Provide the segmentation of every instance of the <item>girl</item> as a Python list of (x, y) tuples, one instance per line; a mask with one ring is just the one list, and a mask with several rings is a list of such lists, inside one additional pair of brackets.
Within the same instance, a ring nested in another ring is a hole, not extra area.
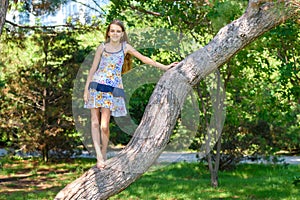
[[(120, 20), (113, 20), (107, 28), (105, 38), (106, 42), (98, 47), (94, 58), (93, 63), (88, 75), (84, 92), (84, 96), (85, 108), (89, 108), (91, 111), (91, 130), (94, 147), (96, 152), (97, 162), (96, 166), (100, 169), (105, 167), (106, 153), (109, 140), (109, 136), (110, 132), (109, 127), (110, 116), (118, 117), (127, 115), (124, 98), (125, 97), (123, 87), (121, 74), (131, 70), (131, 55), (139, 59), (144, 63), (157, 67), (163, 70), (166, 70), (176, 65), (177, 61), (169, 65), (164, 65), (149, 58), (136, 51), (128, 42), (127, 34), (126, 34), (124, 26)], [(101, 131), (101, 136), (102, 148), (100, 148), (100, 129)]]

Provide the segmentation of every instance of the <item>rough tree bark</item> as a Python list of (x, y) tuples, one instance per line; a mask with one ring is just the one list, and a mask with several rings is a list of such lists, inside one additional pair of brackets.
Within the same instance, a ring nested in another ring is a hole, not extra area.
[(6, 15), (8, 7), (8, 0), (1, 0), (0, 3), (0, 35), (1, 37), (3, 27), (5, 23)]
[(168, 142), (178, 116), (190, 88), (196, 84), (204, 77), (222, 65), (235, 54), (240, 50), (267, 31), (281, 23), (296, 13), (296, 10), (288, 0), (282, 1), (270, 2), (270, 0), (250, 0), (246, 12), (238, 19), (222, 28), (214, 38), (204, 47), (191, 54), (174, 68), (167, 71), (157, 84), (148, 104), (141, 122), (136, 130), (132, 139), (124, 149), (114, 157), (108, 160), (106, 166), (103, 170), (99, 170), (94, 167), (73, 182), (68, 185), (57, 194), (55, 200), (70, 199), (86, 199), (90, 200), (99, 199), (106, 199), (115, 194), (123, 190), (142, 175), (152, 164), (157, 158), (166, 146)]

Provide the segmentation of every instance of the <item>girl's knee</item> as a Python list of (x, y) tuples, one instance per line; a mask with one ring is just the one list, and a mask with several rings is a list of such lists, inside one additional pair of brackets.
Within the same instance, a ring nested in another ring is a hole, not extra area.
[(91, 126), (92, 124), (92, 128), (99, 128), (100, 125), (98, 120), (96, 120), (92, 119)]
[(106, 133), (110, 132), (109, 131), (109, 125), (101, 125), (101, 132)]

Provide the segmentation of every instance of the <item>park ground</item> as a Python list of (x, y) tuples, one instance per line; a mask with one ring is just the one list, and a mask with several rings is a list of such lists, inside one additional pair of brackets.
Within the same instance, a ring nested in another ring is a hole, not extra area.
[[(272, 199), (284, 199), (293, 200), (299, 199), (300, 193), (300, 184), (298, 184), (300, 176), (300, 164), (295, 162), (300, 161), (300, 157), (294, 156), (289, 158), (288, 162), (282, 162), (278, 164), (262, 162), (239, 164), (235, 169), (228, 171), (221, 171), (219, 174), (219, 187), (215, 189), (210, 187), (210, 177), (206, 164), (197, 162), (194, 153), (184, 153), (164, 152), (150, 170), (128, 188), (119, 194), (111, 198), (112, 200), (120, 199), (129, 200), (146, 199), (161, 200), (190, 199)], [(35, 158), (21, 159), (5, 157), (0, 157), (0, 200), (10, 200), (27, 199), (25, 200), (53, 199), (56, 193), (60, 190), (68, 183), (80, 176), (85, 171), (94, 166), (96, 160), (92, 158), (79, 158), (47, 163), (43, 163), (40, 159)]]

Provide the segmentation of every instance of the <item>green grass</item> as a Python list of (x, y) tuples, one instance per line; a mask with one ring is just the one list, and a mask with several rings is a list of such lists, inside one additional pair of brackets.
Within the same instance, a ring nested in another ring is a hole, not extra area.
[[(203, 164), (195, 163), (176, 163), (162, 167), (152, 168), (152, 170), (146, 173), (137, 181), (121, 193), (111, 198), (113, 200), (137, 200), (141, 199), (150, 200), (178, 200), (217, 199), (238, 199), (293, 200), (300, 199), (300, 185), (297, 186), (293, 184), (295, 177), (300, 177), (300, 165), (275, 165), (247, 164), (239, 165), (235, 170), (219, 172), (219, 187), (216, 189), (210, 187), (210, 175), (206, 168)], [(91, 159), (79, 159), (58, 163), (50, 163), (44, 164), (38, 160), (25, 160), (13, 161), (0, 159), (0, 200), (17, 200), (21, 199), (32, 200), (53, 199), (57, 192), (67, 184), (81, 175), (85, 171), (95, 164), (95, 160)]]
[(0, 200), (46, 200), (53, 199), (58, 192), (66, 185), (70, 182), (78, 177), (85, 171), (92, 167), (96, 161), (92, 159), (86, 159), (66, 160), (63, 162), (48, 163), (44, 163), (37, 159), (19, 160), (14, 160), (6, 158), (0, 158)]
[(134, 183), (124, 191), (111, 199), (148, 199), (146, 200), (162, 199), (166, 200), (179, 199), (185, 200), (189, 199), (193, 200), (198, 199), (280, 199), (300, 199), (300, 187), (293, 186), (293, 179), (295, 175), (300, 174), (300, 166), (293, 165), (289, 166), (277, 165), (259, 165), (249, 164), (239, 165), (234, 171), (220, 172), (219, 175), (219, 182), (220, 186), (216, 189), (210, 188), (210, 175), (207, 171), (206, 167), (196, 163), (192, 164), (182, 163), (177, 163), (166, 167), (157, 171), (150, 172), (146, 174), (138, 181)]

